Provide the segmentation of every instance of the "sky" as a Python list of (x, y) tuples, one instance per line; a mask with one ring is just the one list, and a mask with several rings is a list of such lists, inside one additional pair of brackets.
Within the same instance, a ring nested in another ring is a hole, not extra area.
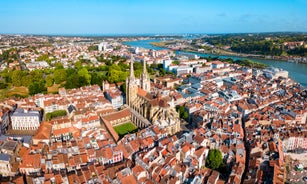
[(307, 32), (307, 0), (0, 0), (0, 34), (85, 34), (107, 34), (111, 35), (124, 34), (170, 34), (193, 33), (242, 33), (295, 31), (302, 32)]

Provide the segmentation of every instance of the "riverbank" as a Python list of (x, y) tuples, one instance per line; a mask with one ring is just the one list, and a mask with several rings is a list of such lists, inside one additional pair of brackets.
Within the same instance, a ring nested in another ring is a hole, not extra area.
[[(293, 59), (294, 58), (286, 57), (288, 58), (276, 56), (255, 55), (241, 53), (227, 52), (226, 51), (220, 52), (201, 52), (194, 50), (190, 49), (186, 49), (184, 50), (176, 50), (176, 51), (193, 53), (197, 54), (201, 54), (214, 55), (218, 57), (220, 56), (224, 56), (239, 57), (251, 59), (268, 60), (276, 60), (284, 62), (290, 62), (288, 61)], [(167, 43), (163, 42), (150, 42), (149, 44), (156, 47), (162, 47), (160, 48), (171, 50), (170, 48), (166, 47)], [(298, 62), (293, 62), (296, 63), (307, 64), (307, 62), (306, 62), (296, 61)]]
[[(252, 57), (252, 58), (236, 56), (229, 56), (210, 54), (195, 52), (189, 52), (187, 53), (192, 53), (197, 55), (201, 57), (218, 57), (222, 59), (232, 58), (234, 61), (248, 59), (257, 62), (265, 64), (265, 65), (283, 69), (283, 70), (287, 70), (289, 73), (289, 77), (298, 82), (302, 85), (306, 87), (307, 87), (307, 64), (291, 62), (287, 62), (280, 60), (264, 58), (256, 58)], [(124, 42), (124, 44), (132, 47), (138, 47), (147, 49), (158, 50), (165, 50), (166, 48), (161, 47), (153, 45), (149, 43), (156, 42), (160, 42), (162, 41), (158, 39), (155, 39), (151, 40), (141, 40), (126, 42)], [(179, 53), (184, 51), (178, 51)]]

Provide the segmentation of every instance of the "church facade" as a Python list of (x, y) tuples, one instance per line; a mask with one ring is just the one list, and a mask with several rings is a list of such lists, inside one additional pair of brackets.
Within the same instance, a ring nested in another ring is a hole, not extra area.
[(179, 115), (176, 111), (175, 108), (170, 106), (167, 101), (162, 98), (160, 93), (151, 93), (151, 87), (150, 78), (147, 72), (146, 67), (146, 61), (143, 62), (143, 71), (141, 75), (140, 79), (137, 79), (134, 74), (133, 61), (133, 57), (131, 57), (130, 66), (130, 76), (126, 80), (126, 102), (130, 109), (132, 122), (140, 128), (144, 128), (151, 125), (156, 125), (165, 129), (170, 135), (177, 133), (180, 129), (180, 120)]

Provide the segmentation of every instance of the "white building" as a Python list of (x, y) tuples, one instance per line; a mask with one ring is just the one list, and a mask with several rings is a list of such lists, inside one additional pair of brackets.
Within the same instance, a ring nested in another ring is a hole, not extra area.
[(170, 64), (171, 65), (173, 61), (171, 60), (163, 60), (163, 69), (164, 69), (168, 71), (169, 69)]
[(214, 69), (218, 68), (216, 69), (223, 68), (225, 66), (223, 62), (216, 60), (218, 61), (213, 61), (212, 64), (212, 68)]
[(193, 73), (193, 68), (192, 67), (186, 66), (182, 65), (184, 66), (179, 66), (176, 70), (176, 74), (179, 75), (189, 73)]
[(101, 42), (98, 46), (98, 50), (101, 51), (105, 51), (108, 45), (108, 43), (106, 42)]
[(110, 90), (106, 90), (105, 89), (104, 94), (107, 100), (109, 100), (112, 104), (113, 108), (117, 109), (117, 108), (121, 107), (124, 103), (124, 98), (122, 92), (118, 89), (108, 89)]
[(180, 52), (178, 55), (182, 57), (187, 57), (189, 59), (199, 59), (200, 57), (198, 55), (191, 53)]
[(40, 125), (41, 119), (41, 115), (39, 111), (35, 110), (28, 110), (30, 111), (23, 109), (16, 109), (14, 113), (11, 116), (12, 129), (15, 130), (37, 130)]
[(265, 76), (271, 79), (277, 78), (280, 77), (288, 78), (288, 71), (283, 70), (278, 68), (270, 67), (271, 68), (264, 69), (263, 72)]

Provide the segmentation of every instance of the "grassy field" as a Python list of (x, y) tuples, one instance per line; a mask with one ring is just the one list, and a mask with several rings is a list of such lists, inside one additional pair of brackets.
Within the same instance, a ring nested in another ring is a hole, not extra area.
[(133, 132), (137, 130), (138, 129), (134, 124), (129, 122), (130, 123), (126, 123), (121, 125), (115, 126), (113, 127), (116, 132), (117, 132), (120, 137), (124, 136), (125, 134)]
[(54, 84), (53, 86), (49, 87), (47, 87), (47, 92), (50, 93), (57, 93), (59, 88), (61, 85), (62, 84)]
[(166, 45), (166, 43), (164, 42), (151, 42), (150, 44), (154, 46), (161, 47), (165, 47)]
[(19, 87), (14, 87), (10, 89), (6, 92), (6, 96), (10, 97), (13, 96), (18, 96), (25, 97), (29, 95), (28, 88), (23, 86)]

